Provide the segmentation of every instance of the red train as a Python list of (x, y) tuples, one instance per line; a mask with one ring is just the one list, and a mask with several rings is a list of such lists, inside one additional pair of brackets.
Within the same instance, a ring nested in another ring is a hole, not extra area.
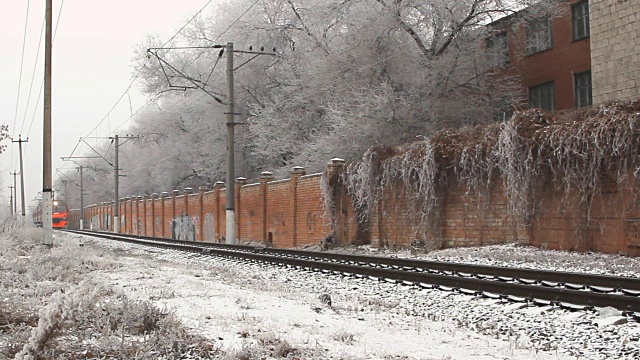
[[(68, 211), (67, 206), (65, 201), (59, 200), (53, 200), (52, 219), (52, 227), (56, 229), (61, 229), (67, 227), (68, 215)], [(39, 227), (42, 227), (42, 203), (40, 202), (35, 210), (32, 215), (34, 224)]]

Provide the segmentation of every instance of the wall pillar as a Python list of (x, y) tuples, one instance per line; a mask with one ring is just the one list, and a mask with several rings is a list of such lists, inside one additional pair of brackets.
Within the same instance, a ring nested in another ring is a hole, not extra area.
[(142, 235), (146, 236), (148, 235), (147, 222), (147, 203), (148, 197), (147, 195), (143, 195), (141, 200), (142, 202), (143, 207), (142, 216), (143, 220), (142, 221), (142, 231), (143, 229)]
[(196, 241), (205, 241), (204, 228), (205, 219), (204, 200), (204, 194), (207, 189), (207, 186), (200, 186), (198, 189), (198, 205), (199, 213), (198, 232), (199, 236), (196, 237)]
[(165, 201), (168, 196), (169, 196), (168, 192), (161, 192), (160, 196), (161, 206), (161, 211), (160, 220), (161, 218), (160, 225), (161, 225), (160, 229), (160, 233), (162, 238), (166, 238), (166, 233), (165, 206)]
[(131, 201), (132, 197), (125, 197), (125, 201), (123, 205), (124, 207), (122, 214), (124, 214), (124, 218), (126, 230), (125, 233), (130, 234), (132, 234), (133, 228), (132, 223), (133, 225), (133, 202)]
[(135, 196), (136, 210), (136, 221), (137, 235), (142, 235), (142, 227), (143, 227), (141, 223), (140, 204), (142, 200), (142, 196), (137, 196), (136, 198)]
[(193, 194), (193, 188), (189, 187), (188, 187), (183, 190), (184, 197), (184, 206), (185, 216), (186, 214), (188, 218), (189, 216), (189, 196), (192, 192)]
[(152, 193), (151, 196), (151, 219), (152, 217), (151, 223), (151, 227), (152, 227), (151, 231), (151, 235), (152, 237), (156, 237), (156, 203), (158, 195), (157, 193)]
[(107, 208), (107, 212), (109, 216), (110, 221), (108, 221), (108, 230), (112, 232), (113, 232), (114, 223), (113, 212), (113, 207), (115, 203), (116, 202), (110, 202), (109, 205), (111, 207)]
[(294, 166), (290, 171), (290, 191), (291, 195), (290, 202), (291, 200), (292, 218), (292, 247), (297, 247), (298, 227), (298, 181), (300, 177), (305, 175), (306, 173), (305, 169), (300, 166)]
[(215, 239), (219, 241), (221, 238), (222, 230), (221, 232), (222, 213), (220, 210), (220, 198), (221, 192), (225, 184), (221, 181), (215, 182), (214, 189), (215, 213)]
[[(172, 192), (171, 196), (172, 202), (172, 210), (171, 215), (172, 213), (171, 220), (171, 226), (173, 226), (174, 225), (176, 216), (177, 216), (176, 211), (176, 197), (179, 195), (180, 191), (176, 189), (175, 188)], [(171, 233), (171, 238), (173, 239), (174, 237), (173, 230)]]
[(340, 158), (334, 158), (327, 164), (326, 171), (326, 177), (328, 184), (328, 196), (330, 196), (331, 209), (328, 209), (331, 222), (331, 234), (333, 237), (333, 242), (336, 244), (343, 244), (347, 242), (348, 238), (348, 224), (347, 211), (341, 195), (340, 178), (341, 173), (345, 170), (345, 160)]
[(275, 179), (273, 173), (267, 171), (260, 173), (259, 185), (260, 207), (260, 211), (259, 218), (261, 222), (261, 231), (262, 237), (261, 242), (266, 246), (273, 246), (272, 239), (269, 239), (267, 231), (268, 229), (267, 219), (268, 199), (268, 183)]
[(242, 186), (247, 184), (247, 179), (243, 177), (238, 177), (236, 180), (234, 192), (235, 198), (235, 205), (236, 227), (236, 239), (241, 241), (242, 237), (241, 228), (242, 214), (241, 210), (242, 206), (241, 199), (241, 194)]

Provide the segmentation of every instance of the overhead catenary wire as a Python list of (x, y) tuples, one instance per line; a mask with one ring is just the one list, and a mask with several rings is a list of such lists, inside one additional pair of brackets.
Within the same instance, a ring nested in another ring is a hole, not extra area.
[[(12, 130), (12, 138), (15, 137), (17, 117), (18, 117), (18, 111), (20, 99), (21, 86), (22, 82), (22, 77), (24, 61), (24, 56), (26, 44), (27, 28), (29, 16), (30, 0), (28, 0), (27, 5), (25, 17), (25, 21), (22, 46), (20, 66), (18, 85), (17, 92), (14, 119)], [(11, 166), (13, 167), (13, 146), (12, 149), (12, 162)]]
[[(129, 91), (133, 86), (140, 76), (144, 68), (142, 67), (136, 74), (131, 82), (126, 89), (106, 114), (95, 127), (88, 132), (86, 136), (88, 136), (99, 128), (99, 127), (106, 119), (110, 119), (110, 115), (116, 107), (122, 100), (125, 96), (129, 96)], [(213, 0), (209, 0), (205, 5), (200, 8), (194, 15), (163, 44), (164, 47), (171, 42), (179, 34), (208, 6), (212, 3)], [(146, 102), (146, 103), (133, 113), (119, 125), (114, 129), (109, 131), (109, 135), (113, 134), (127, 122), (130, 120), (143, 109), (156, 100), (152, 98)], [(70, 157), (76, 151), (77, 147), (75, 147)], [(97, 147), (100, 144), (96, 144)], [(106, 141), (107, 139), (102, 140)], [(130, 107), (131, 109), (131, 102)]]
[[(95, 127), (88, 132), (86, 136), (88, 136), (99, 128), (100, 125), (106, 120), (116, 107), (128, 93), (138, 79), (142, 73), (144, 66), (149, 61), (148, 58), (140, 69), (134, 76), (132, 80), (125, 90), (116, 101), (107, 113), (98, 123)], [(168, 44), (190, 24), (213, 0), (210, 0), (202, 7), (172, 36), (165, 42), (163, 46), (165, 46)]]
[[(27, 137), (29, 137), (30, 132), (32, 128), (33, 124), (37, 111), (39, 103), (39, 101), (43, 93), (44, 83), (44, 76), (43, 78), (36, 103), (33, 114), (30, 124), (29, 129), (27, 132)], [(61, 3), (59, 12), (57, 18), (53, 36), (52, 42), (56, 43), (55, 42), (56, 37), (59, 23), (64, 6), (65, 0), (62, 0)]]
[[(193, 147), (188, 147), (171, 154), (169, 154), (165, 157), (155, 161), (149, 162), (144, 166), (134, 169), (128, 173), (135, 173), (148, 168), (156, 164), (167, 160), (173, 158), (186, 152), (193, 149)], [(370, 68), (382, 62), (390, 59), (398, 55), (397, 54), (394, 54), (378, 60), (370, 64), (362, 66), (358, 68), (351, 70), (354, 71), (358, 71)], [(340, 79), (335, 79), (329, 83), (324, 86), (321, 90), (326, 90), (336, 82)], [(311, 95), (312, 91), (299, 94), (303, 97), (310, 98), (314, 96)], [(286, 103), (293, 101), (293, 99), (282, 101)], [(318, 91), (318, 88), (313, 90), (313, 92)], [(159, 149), (161, 151), (166, 154), (166, 152)], [(300, 99), (299, 95), (296, 99)], [(281, 102), (277, 105), (280, 106)], [(201, 97), (205, 96), (203, 94)]]
[[(157, 100), (158, 94), (156, 97), (149, 99), (144, 105), (139, 108), (132, 114), (128, 118), (123, 121), (116, 127), (112, 130), (109, 136), (113, 135), (114, 133), (139, 113)], [(167, 108), (161, 111), (169, 111), (178, 106), (182, 105), (186, 105), (190, 102), (199, 100), (203, 98), (205, 94), (201, 94), (200, 96), (190, 97), (178, 102), (173, 103)], [(77, 149), (79, 144), (83, 140), (79, 140), (78, 143), (69, 156), (73, 156)], [(98, 145), (109, 139), (105, 136), (102, 141)], [(67, 169), (66, 165), (61, 169)], [(109, 153), (107, 152), (105, 156)]]
[[(45, 26), (45, 20), (43, 19), (39, 40), (37, 48), (36, 58), (34, 64), (28, 95), (21, 127), (20, 132), (21, 133), (23, 132), (26, 121), (29, 106), (33, 87), (35, 76), (37, 71), (37, 67), (40, 53), (42, 40), (44, 32)], [(37, 107), (37, 101), (36, 103), (36, 109)], [(39, 96), (38, 99), (39, 102)]]
[(261, 0), (256, 0), (235, 20), (220, 34), (214, 39), (214, 42), (216, 42), (227, 32), (247, 13)]

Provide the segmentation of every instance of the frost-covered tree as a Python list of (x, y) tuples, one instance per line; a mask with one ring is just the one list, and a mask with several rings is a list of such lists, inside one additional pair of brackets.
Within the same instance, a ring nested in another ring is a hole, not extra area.
[[(485, 41), (491, 30), (486, 25), (499, 18), (512, 14), (536, 2), (535, 6), (512, 17), (517, 21), (554, 12), (558, 2), (554, 0), (263, 0), (229, 0), (218, 3), (211, 15), (197, 18), (167, 45), (207, 46), (234, 42), (236, 49), (276, 49), (276, 56), (260, 56), (245, 64), (251, 55), (236, 54), (235, 78), (237, 121), (244, 124), (236, 127), (237, 174), (253, 178), (262, 170), (279, 171), (282, 176), (291, 165), (303, 165), (309, 170), (320, 170), (328, 159), (336, 156), (351, 159), (359, 158), (371, 145), (396, 145), (429, 135), (440, 129), (494, 121), (521, 101), (521, 92), (516, 79), (496, 71), (483, 49)], [(142, 135), (142, 139), (122, 146), (121, 163), (127, 177), (122, 180), (122, 194), (142, 194), (209, 184), (224, 178), (226, 145), (226, 60), (219, 48), (146, 51), (164, 44), (159, 38), (150, 37), (135, 51), (135, 70), (142, 80), (141, 89), (154, 99), (153, 104), (137, 116), (131, 132)]]

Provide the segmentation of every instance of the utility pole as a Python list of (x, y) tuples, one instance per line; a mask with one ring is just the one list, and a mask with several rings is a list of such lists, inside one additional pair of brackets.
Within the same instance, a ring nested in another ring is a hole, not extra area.
[(112, 220), (113, 224), (113, 230), (115, 234), (120, 232), (119, 204), (119, 178), (127, 175), (120, 175), (119, 160), (119, 139), (139, 139), (139, 136), (128, 135), (124, 136), (115, 135), (115, 136), (109, 138), (114, 140), (115, 157), (114, 166), (115, 173), (114, 176), (114, 201), (113, 216)]
[(80, 230), (84, 230), (84, 199), (83, 178), (83, 166), (79, 166), (80, 176)]
[[(119, 155), (120, 139), (139, 139), (140, 136), (129, 135), (123, 136), (116, 135), (112, 137), (95, 137), (102, 139), (110, 139), (115, 142), (115, 161), (112, 163), (87, 143), (98, 156), (96, 157), (89, 156), (77, 157), (62, 157), (63, 162), (64, 161), (81, 158), (101, 158), (114, 168), (114, 192), (113, 225), (113, 229), (116, 234), (120, 231), (119, 224), (120, 226), (119, 217), (119, 178), (127, 175), (120, 175), (119, 159)], [(80, 139), (84, 142), (85, 137)]]
[[(235, 204), (234, 189), (235, 183), (234, 179), (235, 175), (234, 152), (234, 127), (236, 124), (234, 120), (235, 113), (234, 94), (234, 71), (261, 55), (267, 55), (276, 56), (274, 47), (273, 53), (265, 52), (263, 47), (258, 51), (254, 51), (250, 46), (249, 51), (238, 50), (234, 50), (233, 42), (228, 42), (226, 46), (217, 44), (209, 46), (192, 47), (149, 48), (147, 51), (148, 55), (153, 55), (158, 59), (162, 68), (167, 67), (191, 82), (193, 86), (178, 86), (173, 84), (168, 80), (170, 89), (180, 89), (185, 90), (189, 88), (196, 88), (203, 91), (212, 97), (220, 104), (225, 104), (216, 94), (206, 89), (207, 84), (203, 84), (197, 81), (185, 74), (158, 55), (157, 50), (167, 50), (190, 49), (198, 48), (203, 49), (224, 49), (219, 54), (220, 58), (225, 50), (227, 53), (227, 81), (228, 89), (226, 106), (228, 106), (227, 114), (227, 157), (226, 180), (226, 244), (236, 244), (236, 227)], [(234, 53), (252, 54), (253, 56), (241, 64), (236, 68), (234, 68)]]
[(114, 206), (112, 216), (113, 230), (116, 234), (120, 232), (119, 206), (119, 152), (119, 136), (115, 134), (114, 138), (115, 146), (115, 162), (114, 187)]
[(46, 14), (45, 61), (44, 111), (43, 138), (43, 209), (42, 218), (44, 234), (43, 244), (49, 246), (53, 246), (52, 221), (52, 205), (53, 200), (52, 183), (51, 135), (52, 99), (52, 4), (52, 0), (46, 0)]
[(10, 210), (10, 212), (12, 219), (14, 214), (13, 201), (13, 190), (14, 186), (10, 186), (8, 187), (10, 190), (10, 206), (9, 204)]
[(234, 97), (234, 47), (232, 42), (228, 42), (226, 51), (227, 53), (227, 80), (228, 88), (227, 101), (228, 105), (227, 120), (227, 160), (226, 183), (226, 244), (236, 244), (235, 232), (236, 228), (235, 213), (235, 200), (234, 189), (235, 185), (234, 178), (235, 174), (234, 161), (234, 115), (235, 110)]
[(17, 142), (19, 147), (20, 167), (20, 171), (21, 193), (21, 206), (22, 222), (24, 223), (26, 215), (25, 202), (25, 198), (24, 175), (23, 164), (22, 147), (22, 143), (25, 143), (29, 141), (28, 138), (26, 140), (22, 140), (19, 134), (19, 139), (16, 141), (12, 139), (12, 142)]
[(11, 176), (12, 174), (14, 178), (13, 189), (13, 198), (15, 199), (13, 203), (14, 209), (13, 207), (13, 212), (16, 216), (17, 218), (17, 182), (16, 177), (21, 173), (17, 173), (14, 169), (14, 172), (10, 173)]

